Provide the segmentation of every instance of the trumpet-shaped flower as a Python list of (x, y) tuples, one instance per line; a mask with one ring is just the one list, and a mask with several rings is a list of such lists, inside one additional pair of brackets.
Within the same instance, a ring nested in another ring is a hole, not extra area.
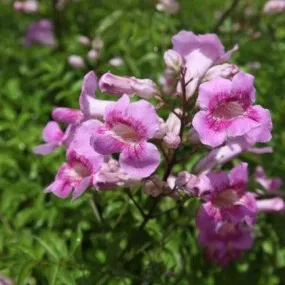
[(253, 239), (251, 231), (246, 227), (241, 224), (236, 224), (229, 221), (226, 221), (219, 224), (218, 227), (200, 231), (198, 239), (200, 244), (205, 247), (205, 253), (206, 257), (210, 262), (214, 262), (219, 264), (220, 266), (224, 267), (228, 265), (228, 263), (240, 257), (243, 251), (252, 248)]
[(226, 52), (224, 47), (217, 36), (216, 34), (195, 35), (194, 33), (187, 31), (181, 31), (173, 37), (172, 40), (173, 46), (173, 50), (179, 53), (183, 58), (185, 62), (186, 72), (186, 81), (190, 81), (186, 88), (186, 92), (187, 98), (191, 97), (196, 89), (197, 86), (200, 79), (204, 76), (211, 66), (227, 61), (229, 59), (233, 52), (237, 50), (237, 46), (230, 51)]
[(63, 146), (61, 145), (68, 146), (71, 137), (73, 132), (71, 127), (67, 128), (65, 132), (65, 133), (62, 131), (57, 123), (53, 121), (50, 121), (45, 127), (42, 134), (43, 140), (47, 143), (40, 145), (36, 146), (33, 150), (34, 153), (40, 155), (45, 155), (52, 152), (58, 147)]
[(220, 78), (201, 84), (199, 90), (198, 103), (201, 110), (194, 116), (193, 125), (199, 135), (201, 142), (212, 147), (218, 146), (225, 142), (229, 138), (247, 135), (252, 142), (268, 142), (271, 138), (272, 121), (271, 121), (270, 112), (259, 105), (252, 106), (255, 100), (255, 96), (254, 79), (251, 75), (240, 72), (234, 76), (232, 81), (226, 79)]
[(280, 190), (279, 190), (283, 183), (282, 179), (279, 177), (271, 178), (267, 177), (263, 168), (264, 167), (258, 166), (255, 170), (254, 177), (256, 181), (257, 182), (267, 191), (275, 194), (279, 194), (281, 193)]
[(145, 100), (141, 100), (131, 104), (128, 95), (123, 95), (117, 102), (109, 105), (106, 108), (104, 119), (105, 119), (105, 124), (99, 125), (94, 135), (92, 136), (91, 143), (95, 150), (97, 152), (104, 155), (115, 153), (121, 153), (119, 161), (122, 169), (124, 171), (132, 177), (137, 178), (141, 178), (149, 176), (155, 171), (159, 164), (160, 160), (160, 155), (158, 149), (152, 144), (146, 141), (154, 137), (159, 128), (159, 122), (158, 117), (153, 106)]
[(57, 43), (56, 42), (53, 32), (53, 25), (51, 21), (49, 20), (44, 19), (37, 22), (34, 22), (29, 26), (25, 36), (24, 44), (27, 48), (33, 44), (37, 43), (37, 44), (53, 46)]
[(246, 193), (246, 186), (248, 178), (247, 171), (247, 163), (242, 163), (231, 170), (229, 174), (221, 171), (219, 172), (212, 172), (207, 175), (210, 183), (210, 195), (207, 196), (207, 202), (203, 204), (199, 210), (197, 217), (197, 225), (200, 230), (208, 227), (212, 227), (219, 224), (221, 221), (230, 220), (236, 223), (245, 222), (250, 225), (255, 224), (256, 212), (256, 202), (254, 196), (250, 193)]
[(87, 188), (95, 182), (95, 174), (99, 171), (104, 159), (104, 157), (93, 150), (90, 145), (90, 138), (96, 127), (97, 129), (97, 122), (93, 120), (90, 120), (83, 123), (77, 130), (67, 152), (67, 162), (60, 167), (53, 183), (46, 188), (45, 192), (51, 192), (61, 198), (65, 198), (70, 195), (73, 190), (73, 199), (81, 195)]

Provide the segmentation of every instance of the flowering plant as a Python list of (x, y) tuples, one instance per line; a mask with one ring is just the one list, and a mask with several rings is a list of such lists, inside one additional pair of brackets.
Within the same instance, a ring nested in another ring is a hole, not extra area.
[[(55, 108), (52, 113), (53, 120), (46, 125), (43, 132), (44, 144), (36, 147), (33, 152), (43, 155), (47, 154), (62, 146), (66, 148), (66, 162), (59, 168), (54, 181), (44, 190), (62, 198), (71, 197), (75, 200), (89, 188), (98, 191), (125, 189), (143, 217), (138, 233), (142, 230), (150, 220), (157, 216), (157, 207), (163, 197), (169, 197), (183, 203), (190, 199), (198, 199), (201, 204), (196, 216), (196, 224), (199, 231), (198, 243), (204, 248), (207, 259), (224, 266), (241, 255), (243, 251), (251, 248), (254, 236), (254, 228), (258, 212), (284, 211), (284, 203), (278, 190), (281, 183), (279, 179), (268, 179), (260, 166), (256, 171), (255, 180), (263, 186), (263, 190), (248, 187), (248, 164), (244, 162), (237, 164), (232, 160), (243, 152), (248, 151), (257, 154), (272, 152), (270, 147), (257, 148), (254, 144), (270, 142), (272, 126), (270, 112), (262, 106), (254, 104), (256, 95), (253, 76), (240, 71), (237, 66), (227, 63), (233, 52), (237, 51), (237, 45), (227, 53), (216, 34), (199, 35), (183, 30), (173, 37), (173, 49), (166, 51), (164, 57), (166, 69), (159, 86), (150, 79), (118, 76), (109, 72), (104, 74), (99, 81), (93, 70), (85, 75), (79, 100), (79, 109), (60, 107)], [(141, 188), (153, 202), (148, 212), (136, 202), (132, 194), (133, 188)], [(116, 100), (103, 100), (95, 96), (97, 87), (104, 93), (118, 96)], [(197, 153), (200, 157), (199, 161), (193, 162), (191, 169), (185, 169), (185, 164)], [(230, 171), (219, 170), (228, 162), (235, 163)], [(62, 131), (58, 123), (66, 124), (66, 129)], [(275, 197), (264, 199), (267, 194)]]

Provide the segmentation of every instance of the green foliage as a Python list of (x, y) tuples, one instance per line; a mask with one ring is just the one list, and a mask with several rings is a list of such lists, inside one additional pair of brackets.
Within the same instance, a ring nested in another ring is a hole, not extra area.
[[(164, 51), (170, 47), (171, 36), (182, 28), (202, 33), (212, 31), (217, 21), (214, 11), (225, 10), (232, 1), (216, 0), (181, 0), (181, 12), (177, 15), (172, 16), (155, 11), (155, 1), (129, 0), (70, 1), (59, 14), (60, 46), (58, 50), (38, 46), (27, 49), (23, 48), (22, 41), (27, 26), (30, 22), (44, 17), (53, 18), (49, 1), (41, 1), (41, 12), (35, 15), (24, 15), (13, 11), (11, 1), (3, 0), (0, 4), (1, 15), (0, 78), (0, 96), (1, 100), (0, 127), (0, 273), (14, 280), (15, 284), (157, 284), (251, 284), (266, 285), (285, 284), (285, 240), (284, 217), (276, 215), (260, 216), (254, 248), (240, 260), (226, 269), (221, 269), (204, 261), (201, 248), (197, 244), (194, 216), (199, 204), (191, 200), (181, 204), (167, 198), (162, 201), (156, 211), (157, 217), (149, 222), (143, 230), (137, 231), (143, 218), (124, 190), (109, 192), (86, 193), (76, 201), (64, 200), (43, 193), (43, 189), (52, 181), (58, 167), (64, 159), (64, 153), (60, 151), (45, 157), (35, 157), (31, 149), (41, 141), (41, 129), (48, 120), (53, 106), (66, 106), (77, 107), (81, 81), (86, 70), (73, 70), (67, 63), (67, 57), (72, 54), (86, 55), (88, 49), (79, 45), (75, 40), (80, 33), (92, 37), (101, 36), (105, 43), (99, 61), (93, 66), (89, 64), (88, 69), (94, 69), (99, 75), (107, 71), (157, 80), (164, 67), (162, 57)], [(261, 12), (264, 1), (242, 1), (220, 27), (219, 34), (227, 49), (239, 42), (240, 50), (233, 60), (244, 69), (255, 74), (258, 93), (258, 102), (271, 109), (274, 123), (274, 139), (271, 144), (276, 154), (257, 157), (247, 155), (243, 157), (252, 163), (252, 169), (257, 164), (264, 164), (269, 174), (282, 176), (285, 171), (285, 131), (283, 120), (285, 113), (284, 91), (285, 87), (285, 36), (284, 17), (265, 17)], [(136, 191), (133, 196), (147, 213), (151, 203), (141, 191)], [(126, 65), (112, 68), (107, 61), (114, 56), (123, 56)], [(247, 64), (254, 61), (260, 62), (261, 68), (257, 70), (250, 70)], [(247, 6), (253, 7), (253, 14), (250, 19), (245, 18), (244, 11)], [(259, 39), (254, 39), (253, 32), (261, 32)], [(185, 160), (185, 167), (190, 170), (192, 165)], [(234, 30), (236, 24), (240, 24), (240, 30)], [(172, 211), (166, 211), (176, 206)]]

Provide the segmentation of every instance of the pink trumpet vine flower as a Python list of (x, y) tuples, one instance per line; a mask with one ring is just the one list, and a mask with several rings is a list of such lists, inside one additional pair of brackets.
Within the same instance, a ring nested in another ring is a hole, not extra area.
[(272, 124), (269, 110), (265, 109), (259, 105), (252, 106), (255, 100), (254, 76), (240, 72), (234, 76), (232, 81), (221, 78), (213, 79), (212, 81), (201, 84), (199, 90), (198, 103), (201, 110), (193, 117), (193, 125), (199, 135), (201, 142), (212, 147), (216, 147), (224, 143), (227, 139), (246, 135), (250, 139), (254, 142), (268, 142), (271, 138), (271, 134)]
[(44, 19), (37, 22), (33, 22), (28, 28), (25, 37), (24, 44), (27, 48), (34, 44), (38, 44), (50, 46), (55, 46), (56, 42), (53, 31), (53, 25), (51, 21), (46, 19)]
[(183, 58), (185, 62), (186, 74), (186, 81), (193, 80), (186, 86), (186, 94), (187, 98), (191, 97), (195, 91), (198, 85), (199, 80), (202, 79), (211, 66), (222, 63), (228, 60), (234, 51), (235, 51), (239, 48), (236, 46), (230, 51), (226, 52), (224, 47), (217, 36), (218, 35), (213, 34), (197, 35), (189, 31), (181, 31), (173, 37), (172, 40), (173, 46), (173, 50), (179, 53)]
[(258, 212), (263, 212), (267, 213), (268, 212), (285, 212), (285, 204), (284, 200), (278, 197), (274, 198), (257, 200), (256, 203)]
[(95, 174), (99, 171), (104, 160), (104, 157), (93, 150), (90, 145), (90, 138), (96, 127), (97, 129), (97, 121), (90, 120), (83, 123), (77, 130), (67, 152), (67, 162), (60, 167), (53, 183), (46, 188), (45, 192), (47, 193), (51, 192), (61, 198), (65, 198), (73, 192), (73, 199), (75, 199), (81, 195), (89, 186), (95, 183)]
[(248, 178), (247, 169), (247, 163), (242, 163), (231, 170), (228, 174), (222, 171), (214, 172), (207, 174), (210, 184), (210, 195), (207, 196), (207, 202), (202, 205), (197, 215), (197, 226), (201, 230), (214, 225), (226, 220), (230, 220), (235, 223), (245, 222), (249, 225), (253, 225), (255, 223), (256, 213), (256, 204), (254, 196), (250, 193), (246, 193), (246, 186)]
[(142, 100), (132, 103), (127, 95), (123, 95), (117, 102), (109, 105), (106, 108), (104, 119), (105, 119), (105, 124), (99, 125), (97, 130), (92, 137), (91, 143), (97, 153), (104, 155), (115, 153), (121, 153), (119, 160), (121, 168), (133, 178), (142, 178), (147, 177), (153, 173), (159, 165), (160, 159), (160, 155), (158, 150), (155, 145), (147, 142), (147, 140), (154, 137), (159, 128), (159, 120), (154, 108), (149, 102)]
[(245, 227), (241, 224), (233, 223), (229, 221), (225, 221), (220, 223), (217, 228), (207, 229), (209, 230), (201, 230), (198, 239), (200, 244), (205, 247), (205, 254), (206, 258), (211, 262), (218, 263), (222, 267), (228, 266), (228, 263), (239, 258), (244, 250), (248, 250), (252, 247), (253, 241), (253, 237), (251, 232), (249, 228)]
[(42, 134), (43, 140), (47, 143), (40, 145), (36, 146), (33, 150), (34, 153), (40, 155), (44, 155), (48, 154), (52, 152), (57, 148), (61, 146), (68, 146), (70, 139), (72, 135), (73, 131), (71, 127), (68, 127), (64, 133), (56, 122), (52, 121), (50, 121), (45, 127)]

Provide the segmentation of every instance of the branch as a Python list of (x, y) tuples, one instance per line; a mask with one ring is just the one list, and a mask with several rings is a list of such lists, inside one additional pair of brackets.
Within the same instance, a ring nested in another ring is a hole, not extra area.
[(232, 2), (229, 8), (226, 10), (224, 12), (217, 23), (213, 29), (214, 34), (215, 33), (218, 32), (218, 31), (220, 27), (224, 22), (227, 19), (237, 6), (240, 1), (241, 0), (232, 0)]
[(144, 219), (146, 216), (146, 215), (141, 207), (134, 198), (130, 190), (128, 189), (126, 189), (126, 192), (128, 196), (134, 204), (141, 214)]

